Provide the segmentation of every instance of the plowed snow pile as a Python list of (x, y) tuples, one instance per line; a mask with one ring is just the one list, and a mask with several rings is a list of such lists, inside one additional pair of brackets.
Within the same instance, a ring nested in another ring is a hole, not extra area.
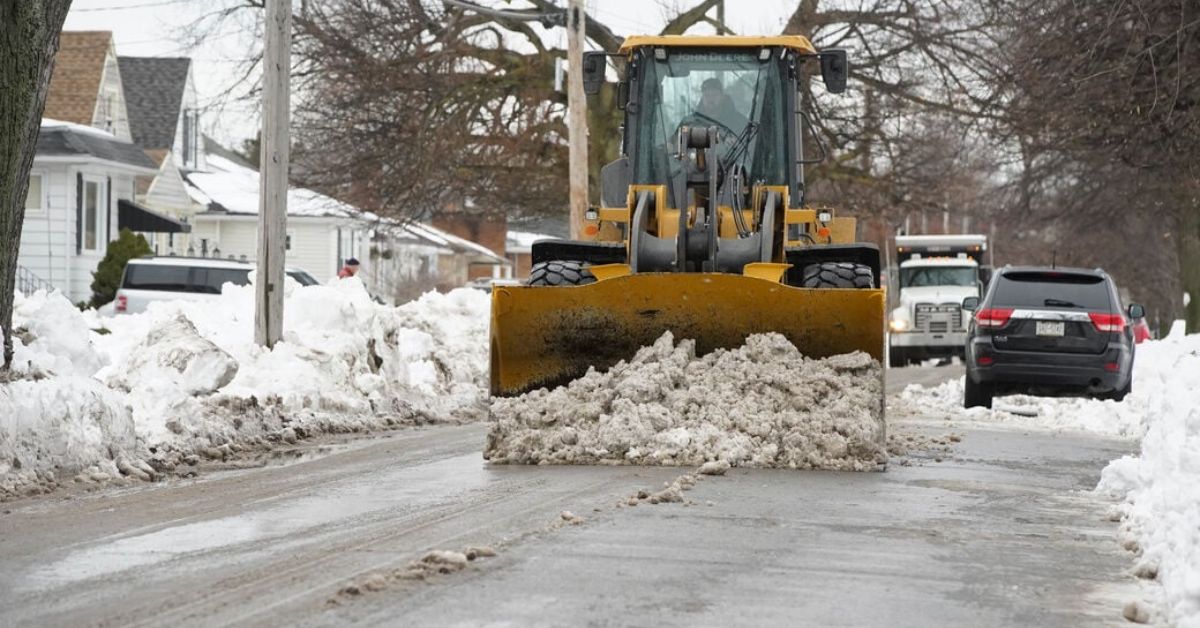
[(881, 365), (862, 351), (818, 360), (806, 358), (781, 334), (751, 335), (743, 346), (696, 357), (694, 340), (675, 341), (668, 332), (630, 359), (604, 372), (591, 371), (564, 387), (532, 391), (519, 397), (494, 399), (485, 458), (497, 463), (560, 464), (696, 465), (718, 459), (735, 466), (867, 470), (876, 468), (886, 460), (881, 398)]
[(374, 303), (357, 278), (304, 288), (289, 280), (285, 286), (284, 338), (270, 350), (253, 343), (254, 289), (227, 284), (220, 296), (208, 301), (154, 302), (146, 312), (100, 320), (93, 310), (82, 314), (59, 293), (16, 294), (14, 318), (14, 370), (0, 383), (0, 499), (43, 492), (65, 481), (102, 481), (122, 475), (147, 480), (205, 458), (219, 459), (316, 434), (385, 429), (397, 425), (482, 418), (486, 409), (488, 295), (472, 290), (432, 293), (396, 308)]

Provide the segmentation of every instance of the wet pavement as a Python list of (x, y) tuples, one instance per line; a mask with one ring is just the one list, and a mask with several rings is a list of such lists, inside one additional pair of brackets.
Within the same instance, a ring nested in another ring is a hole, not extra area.
[[(949, 452), (917, 451), (882, 474), (733, 469), (726, 477), (708, 478), (684, 495), (693, 503), (616, 507), (638, 489), (656, 489), (683, 469), (612, 467), (491, 467), (482, 460), (483, 425), (404, 430), (281, 465), (91, 494), (60, 495), (5, 505), (0, 530), (0, 624), (17, 626), (260, 625), (540, 625), (1089, 626), (1122, 624), (1121, 605), (1139, 595), (1104, 502), (1089, 493), (1105, 463), (1133, 448), (1126, 440), (979, 428), (953, 430), (964, 436)], [(349, 597), (337, 593), (347, 582), (405, 565), (432, 549), (459, 549), (468, 545), (494, 545), (500, 554), (459, 572)], [(890, 370), (887, 389), (895, 393), (911, 380), (932, 383), (961, 374), (960, 367)], [(890, 428), (934, 437), (949, 430), (937, 421), (916, 416)], [(583, 515), (583, 525), (561, 526), (562, 509)]]

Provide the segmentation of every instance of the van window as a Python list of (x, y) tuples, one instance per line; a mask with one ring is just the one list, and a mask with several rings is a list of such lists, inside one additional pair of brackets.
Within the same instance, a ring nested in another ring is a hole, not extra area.
[(128, 264), (125, 270), (122, 287), (128, 289), (182, 292), (188, 291), (188, 274), (190, 269), (185, 266), (138, 264)]
[(1101, 276), (1052, 271), (1021, 271), (1001, 274), (991, 304), (997, 307), (1033, 307), (1057, 309), (1076, 308), (1095, 311), (1110, 311), (1111, 307), (1108, 285)]
[(209, 294), (220, 294), (222, 286), (226, 283), (232, 283), (239, 286), (249, 285), (249, 269), (225, 268), (207, 268), (199, 267), (194, 269), (193, 288), (194, 292)]

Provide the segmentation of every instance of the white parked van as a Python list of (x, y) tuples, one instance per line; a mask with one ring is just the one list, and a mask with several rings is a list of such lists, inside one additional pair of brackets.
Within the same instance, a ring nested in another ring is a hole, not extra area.
[[(127, 263), (114, 303), (114, 313), (137, 313), (145, 311), (149, 303), (154, 301), (211, 299), (219, 295), (224, 284), (249, 285), (249, 272), (257, 267), (251, 262), (210, 258), (180, 257), (157, 257), (149, 256), (131, 260)], [(319, 284), (317, 280), (305, 271), (297, 268), (288, 268), (285, 273), (303, 286)]]

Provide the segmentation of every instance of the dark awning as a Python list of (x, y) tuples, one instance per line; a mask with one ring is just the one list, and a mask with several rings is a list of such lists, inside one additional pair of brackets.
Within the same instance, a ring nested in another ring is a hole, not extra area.
[(185, 233), (191, 232), (191, 226), (174, 218), (156, 212), (129, 200), (121, 199), (118, 202), (118, 224), (120, 229), (128, 229), (135, 232)]

